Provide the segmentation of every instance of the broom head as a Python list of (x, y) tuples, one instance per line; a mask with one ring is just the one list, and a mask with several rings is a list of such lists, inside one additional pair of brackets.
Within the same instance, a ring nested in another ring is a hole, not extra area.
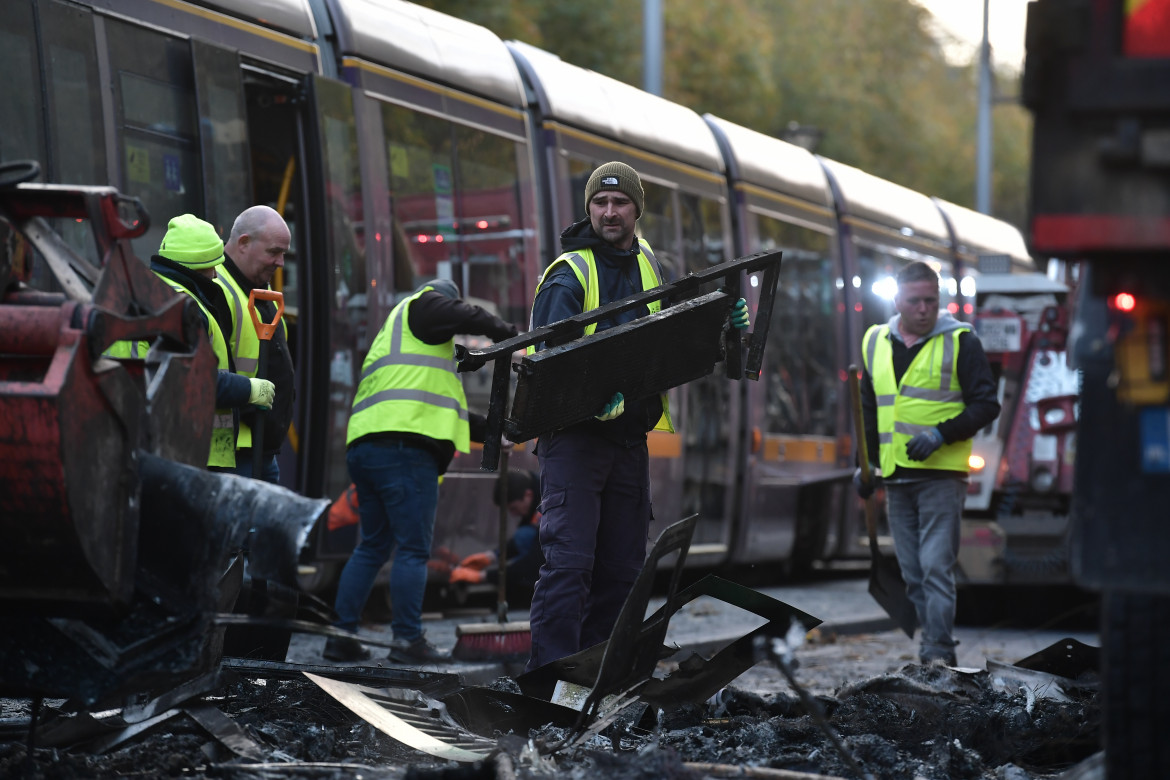
[(527, 660), (531, 651), (531, 639), (530, 622), (489, 623), (479, 623), (456, 626), (456, 643), (452, 651), (452, 658), (461, 661), (484, 661), (511, 662)]

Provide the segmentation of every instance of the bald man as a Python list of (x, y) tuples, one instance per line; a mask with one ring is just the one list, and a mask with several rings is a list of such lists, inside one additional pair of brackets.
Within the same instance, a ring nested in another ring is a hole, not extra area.
[[(260, 344), (248, 308), (249, 293), (254, 289), (267, 290), (277, 270), (282, 267), (290, 245), (290, 231), (280, 214), (268, 206), (258, 205), (244, 210), (236, 219), (225, 247), (225, 260), (216, 281), (224, 289), (231, 315), (232, 331), (227, 341), (238, 372), (250, 377), (257, 376)], [(287, 341), (287, 327), (282, 323), (271, 339), (265, 379), (272, 381), (275, 386), (275, 399), (271, 408), (263, 417), (263, 445), (262, 474), (252, 474), (255, 413), (242, 415), (237, 441), (235, 473), (247, 477), (257, 477), (276, 484), (279, 480), (279, 469), (276, 458), (291, 424), (295, 391), (294, 368)], [(256, 300), (257, 312), (263, 322), (272, 323), (277, 307), (273, 302)]]

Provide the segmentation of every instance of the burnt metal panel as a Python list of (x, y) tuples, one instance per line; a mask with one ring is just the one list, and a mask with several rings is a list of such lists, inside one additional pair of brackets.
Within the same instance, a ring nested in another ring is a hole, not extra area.
[(726, 293), (714, 292), (566, 345), (544, 350), (523, 358), (518, 367), (518, 380), (511, 412), (505, 420), (504, 432), (512, 441), (523, 441), (582, 421), (596, 414), (619, 391), (630, 401), (652, 397), (663, 390), (709, 375), (721, 357), (720, 329), (733, 302)]
[[(727, 360), (729, 379), (759, 378), (782, 256), (780, 251), (763, 251), (690, 274), (681, 279), (522, 334), (482, 350), (455, 347), (459, 372), (471, 371), (495, 362), (481, 467), (496, 470), (502, 433), (514, 441), (521, 441), (592, 417), (619, 391), (631, 399), (646, 398), (710, 373), (714, 364), (732, 352), (737, 360)], [(735, 289), (741, 274), (764, 271), (757, 309), (755, 327), (747, 341), (746, 366), (742, 359), (743, 337), (726, 323), (735, 297), (722, 290)], [(673, 301), (672, 307), (611, 329), (574, 339), (587, 326), (657, 300)], [(567, 339), (575, 340), (521, 359), (516, 402), (508, 415), (508, 371), (513, 353), (543, 342), (559, 343)]]

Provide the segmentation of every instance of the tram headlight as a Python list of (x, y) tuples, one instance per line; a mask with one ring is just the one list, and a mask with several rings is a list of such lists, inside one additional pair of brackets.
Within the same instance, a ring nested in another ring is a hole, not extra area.
[(1038, 468), (1032, 473), (1031, 480), (1031, 485), (1034, 490), (1039, 493), (1047, 493), (1052, 489), (1055, 483), (1055, 477), (1053, 473), (1046, 468)]
[(969, 470), (977, 472), (982, 470), (986, 464), (985, 459), (981, 456), (977, 454), (971, 454), (968, 460)]

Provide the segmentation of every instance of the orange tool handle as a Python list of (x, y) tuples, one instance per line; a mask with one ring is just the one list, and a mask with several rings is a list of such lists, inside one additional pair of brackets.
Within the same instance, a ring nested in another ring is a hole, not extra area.
[[(267, 341), (271, 340), (281, 319), (284, 310), (283, 293), (269, 290), (253, 289), (249, 292), (248, 308), (252, 321), (259, 339)], [(256, 299), (272, 301), (277, 304), (277, 310), (272, 323), (264, 323), (260, 321), (255, 304)]]

